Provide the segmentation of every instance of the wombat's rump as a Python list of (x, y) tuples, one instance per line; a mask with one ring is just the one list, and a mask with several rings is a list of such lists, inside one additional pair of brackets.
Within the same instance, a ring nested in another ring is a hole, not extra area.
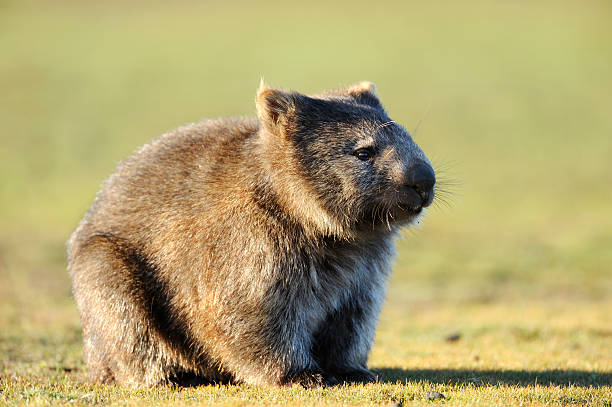
[(230, 380), (252, 384), (281, 385), (298, 383), (307, 387), (349, 381), (371, 381), (375, 377), (367, 368), (367, 360), (390, 269), (395, 235), (400, 226), (409, 224), (433, 201), (435, 177), (429, 161), (403, 128), (388, 118), (370, 82), (311, 97), (261, 86), (256, 99), (258, 119), (229, 119), (204, 121), (161, 135), (121, 163), (105, 184), (69, 241), (69, 267), (83, 328), (85, 354), (91, 379), (100, 383), (115, 380), (122, 385), (182, 384)]

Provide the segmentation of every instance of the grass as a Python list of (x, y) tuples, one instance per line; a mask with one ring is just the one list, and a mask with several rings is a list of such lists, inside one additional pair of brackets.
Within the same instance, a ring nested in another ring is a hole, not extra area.
[[(611, 190), (612, 67), (612, 8), (607, 1), (564, 2), (397, 2), (374, 7), (371, 3), (310, 2), (306, 4), (190, 2), (94, 2), (0, 1), (0, 338), (0, 405), (115, 405), (354, 405), (421, 404), (470, 405), (612, 405), (612, 241)], [(82, 356), (80, 327), (65, 268), (64, 243), (91, 201), (100, 184), (120, 159), (154, 136), (180, 124), (206, 117), (254, 114), (254, 92), (262, 75), (269, 84), (313, 92), (366, 79), (374, 81), (391, 117), (411, 130), (425, 117), (414, 138), (433, 159), (451, 205), (432, 208), (421, 230), (407, 231), (398, 244), (398, 257), (370, 362), (380, 375), (377, 384), (314, 390), (228, 386), (185, 389), (127, 389), (87, 384)], [(447, 396), (444, 400), (428, 401), (425, 393), (434, 389)]]
[(495, 304), (484, 307), (480, 304), (449, 304), (413, 309), (407, 312), (400, 307), (388, 306), (382, 316), (376, 345), (371, 358), (371, 365), (379, 373), (379, 382), (374, 384), (311, 390), (299, 388), (270, 389), (246, 386), (212, 386), (184, 389), (125, 389), (110, 385), (91, 385), (86, 382), (81, 354), (80, 332), (74, 307), (67, 301), (53, 309), (52, 317), (48, 310), (18, 311), (33, 325), (13, 323), (11, 335), (2, 335), (0, 350), (6, 356), (1, 365), (3, 373), (0, 400), (8, 403), (86, 405), (90, 404), (113, 405), (194, 405), (210, 403), (217, 405), (261, 405), (265, 404), (316, 405), (386, 405), (396, 401), (411, 405), (427, 404), (426, 393), (434, 390), (443, 394), (448, 405), (607, 405), (611, 403), (612, 374), (610, 370), (612, 331), (612, 316), (601, 303), (599, 308), (589, 304), (568, 305), (561, 303)]

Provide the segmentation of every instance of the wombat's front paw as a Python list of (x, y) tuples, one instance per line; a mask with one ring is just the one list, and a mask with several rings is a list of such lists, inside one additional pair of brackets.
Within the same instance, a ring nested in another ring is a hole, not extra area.
[(366, 369), (355, 369), (353, 370), (344, 370), (339, 372), (335, 372), (334, 375), (340, 383), (369, 383), (377, 381), (377, 375), (371, 371)]
[(291, 377), (287, 380), (285, 382), (286, 385), (298, 384), (305, 388), (309, 388), (324, 387), (336, 385), (340, 382), (333, 376), (325, 375), (320, 372), (306, 371), (298, 374)]

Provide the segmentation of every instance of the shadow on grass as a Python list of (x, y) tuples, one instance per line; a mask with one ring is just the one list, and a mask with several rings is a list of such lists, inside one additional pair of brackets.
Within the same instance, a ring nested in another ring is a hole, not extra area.
[(420, 381), (438, 384), (459, 384), (492, 385), (500, 384), (507, 385), (532, 386), (537, 384), (542, 385), (552, 385), (566, 387), (572, 386), (585, 387), (595, 387), (612, 386), (612, 372), (596, 372), (576, 370), (543, 370), (539, 371), (517, 370), (481, 370), (459, 369), (429, 369), (409, 370), (397, 368), (379, 368), (373, 370), (378, 374), (380, 383), (392, 383), (408, 381)]

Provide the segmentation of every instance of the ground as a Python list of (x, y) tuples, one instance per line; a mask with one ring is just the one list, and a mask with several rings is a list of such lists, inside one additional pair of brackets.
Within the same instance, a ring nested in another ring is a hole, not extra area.
[[(351, 3), (310, 1), (305, 3), (156, 1), (102, 2), (0, 0), (0, 332), (0, 405), (350, 405), (575, 405), (612, 406), (612, 175), (611, 158), (612, 110), (612, 5), (607, 1), (492, 2), (473, 0), (458, 2), (390, 2), (378, 6), (357, 0)], [(66, 270), (64, 244), (116, 163), (150, 138), (181, 124), (209, 117), (255, 115), (254, 96), (262, 75), (268, 84), (312, 93), (364, 80), (373, 81), (391, 117), (406, 127), (433, 161), (439, 178), (439, 196), (420, 228), (406, 231), (398, 243), (398, 254), (369, 364), (380, 376), (376, 384), (316, 389), (225, 386), (178, 389), (126, 389), (88, 384), (83, 361), (80, 326)], [(431, 391), (444, 395), (444, 399), (428, 400)]]
[[(297, 387), (274, 389), (245, 386), (208, 386), (184, 389), (123, 389), (113, 385), (92, 385), (87, 383), (81, 355), (81, 334), (73, 304), (67, 297), (53, 304), (28, 309), (3, 307), (0, 324), (9, 328), (0, 334), (1, 370), (0, 403), (38, 405), (197, 405), (204, 404), (225, 405), (388, 405), (399, 402), (405, 405), (426, 405), (436, 401), (449, 405), (569, 405), (612, 406), (612, 348), (612, 322), (611, 303), (520, 302), (436, 303), (409, 304), (393, 297), (383, 313), (370, 365), (379, 375), (378, 383), (308, 390)], [(438, 391), (445, 400), (428, 401), (428, 391)]]

